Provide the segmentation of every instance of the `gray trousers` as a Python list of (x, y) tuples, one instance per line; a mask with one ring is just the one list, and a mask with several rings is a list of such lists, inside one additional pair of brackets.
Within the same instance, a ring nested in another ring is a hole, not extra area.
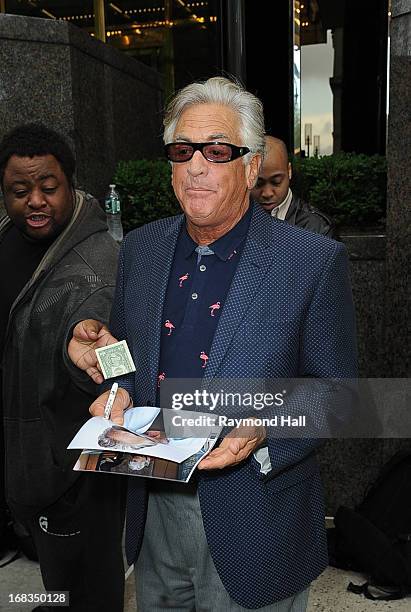
[[(232, 600), (222, 584), (210, 555), (203, 526), (200, 507), (197, 493), (186, 485), (156, 484), (151, 487), (149, 499), (147, 519), (141, 552), (135, 568), (137, 607), (138, 612), (160, 612), (171, 610), (182, 612), (250, 612), (249, 609), (241, 607)], [(287, 599), (258, 609), (259, 612), (306, 612), (309, 588), (307, 589)]]

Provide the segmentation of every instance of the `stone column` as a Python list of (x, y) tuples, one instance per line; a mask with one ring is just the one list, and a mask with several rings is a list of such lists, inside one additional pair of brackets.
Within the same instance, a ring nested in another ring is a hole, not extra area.
[(385, 323), (386, 327), (385, 346), (388, 370), (384, 375), (395, 377), (410, 377), (409, 340), (409, 319), (411, 310), (410, 303), (409, 270), (411, 255), (411, 180), (409, 166), (411, 146), (411, 130), (410, 119), (411, 97), (411, 8), (409, 0), (392, 0), (390, 69), (389, 84), (389, 110), (387, 155), (388, 169), (387, 220), (387, 246), (385, 308)]
[[(411, 8), (409, 0), (392, 0), (388, 135), (387, 158), (388, 170), (386, 247), (384, 260), (384, 238), (377, 236), (344, 240), (351, 256), (353, 288), (359, 326), (360, 376), (404, 378), (410, 376), (409, 341), (410, 292), (409, 283), (409, 262), (411, 258), (411, 214), (410, 209), (411, 183), (409, 165), (411, 142), (410, 110), (411, 106)], [(410, 441), (406, 439), (380, 439), (330, 441), (320, 453), (321, 470), (325, 484), (327, 513), (333, 515), (341, 504), (353, 507), (362, 500), (367, 489), (376, 479), (382, 467), (398, 450), (410, 448)]]
[(162, 151), (161, 126), (163, 92), (162, 79), (158, 73), (136, 60), (91, 37), (80, 29), (64, 21), (0, 14), (0, 138), (13, 127), (26, 122), (41, 122), (65, 135), (73, 147), (77, 160), (77, 184), (97, 197), (102, 197), (106, 192), (118, 161), (146, 157), (151, 158), (160, 156)]
[(244, 30), (245, 24), (245, 13), (244, 0), (228, 0), (227, 5), (227, 45), (228, 51), (227, 64), (228, 72), (233, 75), (241, 81), (246, 83), (246, 65), (245, 34)]

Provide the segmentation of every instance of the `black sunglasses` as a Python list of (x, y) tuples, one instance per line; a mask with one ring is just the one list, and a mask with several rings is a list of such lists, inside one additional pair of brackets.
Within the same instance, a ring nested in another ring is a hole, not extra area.
[(220, 142), (207, 142), (203, 143), (183, 142), (165, 144), (165, 152), (168, 159), (173, 162), (188, 162), (193, 156), (195, 151), (199, 150), (205, 159), (214, 163), (226, 163), (245, 155), (251, 151), (246, 146), (240, 147), (232, 144)]

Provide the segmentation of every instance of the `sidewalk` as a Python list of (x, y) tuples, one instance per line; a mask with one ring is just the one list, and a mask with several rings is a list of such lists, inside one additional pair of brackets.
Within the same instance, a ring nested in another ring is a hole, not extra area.
[[(347, 592), (346, 587), (350, 581), (360, 584), (364, 581), (364, 577), (358, 574), (343, 571), (330, 567), (312, 584), (309, 601), (308, 612), (385, 612), (389, 610), (397, 612), (409, 612), (411, 608), (411, 596), (403, 600), (388, 602), (377, 602), (369, 601), (360, 596)], [(0, 569), (0, 581), (1, 585), (0, 600), (0, 612), (26, 612), (32, 610), (34, 604), (8, 604), (8, 593), (43, 593), (43, 588), (38, 564), (21, 557), (7, 567)], [(124, 612), (136, 612), (134, 590), (134, 577), (132, 573), (126, 583)], [(62, 612), (65, 608), (59, 608)]]

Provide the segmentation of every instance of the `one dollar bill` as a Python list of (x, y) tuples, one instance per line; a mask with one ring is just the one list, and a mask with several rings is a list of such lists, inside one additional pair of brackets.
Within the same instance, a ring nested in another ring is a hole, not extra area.
[(107, 379), (127, 374), (136, 370), (135, 365), (128, 347), (126, 340), (121, 341), (95, 350), (98, 361), (104, 378)]

